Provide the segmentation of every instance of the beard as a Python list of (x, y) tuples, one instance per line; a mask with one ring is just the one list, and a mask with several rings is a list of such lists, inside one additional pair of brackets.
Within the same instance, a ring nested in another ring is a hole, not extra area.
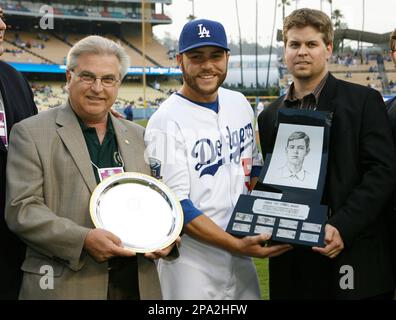
[(186, 84), (198, 94), (201, 95), (210, 95), (216, 93), (219, 87), (221, 86), (225, 79), (227, 74), (227, 68), (224, 73), (218, 74), (217, 75), (217, 80), (216, 84), (208, 88), (205, 88), (199, 85), (197, 81), (198, 76), (192, 76), (188, 74), (185, 72), (183, 72), (183, 79)]

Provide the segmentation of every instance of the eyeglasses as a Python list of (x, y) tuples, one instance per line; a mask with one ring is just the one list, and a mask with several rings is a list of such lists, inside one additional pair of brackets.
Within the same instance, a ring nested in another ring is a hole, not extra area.
[(69, 71), (70, 73), (76, 76), (84, 83), (88, 85), (93, 85), (96, 81), (98, 79), (100, 80), (103, 87), (113, 87), (118, 83), (121, 81), (112, 76), (97, 77), (96, 75), (88, 73), (82, 73), (77, 75), (77, 74), (70, 70)]

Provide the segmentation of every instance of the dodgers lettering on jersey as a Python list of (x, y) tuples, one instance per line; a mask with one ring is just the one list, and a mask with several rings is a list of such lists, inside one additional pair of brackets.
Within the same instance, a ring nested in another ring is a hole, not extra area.
[(213, 141), (207, 138), (200, 139), (195, 143), (191, 153), (192, 157), (197, 159), (197, 163), (194, 167), (196, 171), (200, 171), (199, 177), (208, 174), (214, 176), (220, 167), (228, 161), (232, 161), (236, 164), (240, 164), (245, 149), (253, 144), (253, 128), (251, 122), (248, 122), (244, 127), (231, 131), (227, 125), (226, 128), (227, 131), (226, 136), (226, 140), (228, 144), (227, 153), (223, 148), (223, 143), (219, 140)]
[(174, 191), (180, 201), (189, 199), (196, 208), (212, 219), (219, 226), (225, 230), (233, 209), (240, 195), (248, 193), (252, 166), (262, 166), (262, 159), (257, 149), (253, 127), (254, 114), (250, 104), (243, 95), (237, 92), (221, 88), (218, 92), (219, 98), (219, 109), (217, 113), (175, 94), (171, 95), (150, 118), (145, 133), (146, 152), (154, 175), (158, 177)]

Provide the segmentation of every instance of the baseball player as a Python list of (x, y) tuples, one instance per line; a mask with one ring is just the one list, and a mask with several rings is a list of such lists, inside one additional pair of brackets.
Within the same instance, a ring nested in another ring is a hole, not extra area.
[(250, 105), (244, 96), (237, 92), (220, 88), (226, 76), (229, 53), (224, 27), (218, 22), (203, 19), (191, 21), (185, 25), (180, 35), (177, 59), (183, 73), (183, 85), (179, 92), (173, 94), (165, 101), (151, 118), (147, 126), (145, 137), (147, 152), (153, 175), (161, 179), (174, 191), (181, 202), (185, 217), (182, 241), (179, 258), (171, 262), (159, 260), (158, 267), (164, 299), (260, 299), (260, 293), (256, 271), (250, 256), (265, 257), (278, 255), (290, 249), (288, 245), (266, 247), (261, 245), (270, 237), (265, 235), (241, 238), (236, 238), (224, 231), (227, 225), (239, 195), (247, 193), (253, 182), (252, 177), (258, 176), (263, 161), (257, 150), (253, 125), (254, 114)]

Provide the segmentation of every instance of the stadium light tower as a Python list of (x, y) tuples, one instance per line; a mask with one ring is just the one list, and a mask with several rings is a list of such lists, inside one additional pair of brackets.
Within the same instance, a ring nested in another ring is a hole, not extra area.
[(270, 45), (268, 61), (267, 69), (266, 88), (270, 87), (269, 86), (269, 77), (271, 62), (272, 51), (273, 41), (275, 29), (276, 22), (277, 8), (277, 0), (274, 0), (274, 12), (273, 21), (272, 32), (270, 41)]
[(256, 88), (257, 90), (259, 86), (258, 73), (258, 0), (256, 0), (256, 11), (255, 30), (255, 64), (256, 82)]
[(241, 82), (241, 86), (242, 88), (244, 83), (243, 76), (243, 58), (242, 56), (243, 52), (242, 47), (242, 40), (240, 24), (239, 15), (238, 4), (238, 0), (235, 0), (235, 6), (236, 10), (237, 22), (239, 34), (239, 43), (240, 61), (240, 68)]
[[(362, 35), (364, 31), (365, 27), (365, 0), (362, 0), (362, 29), (360, 34)], [(363, 44), (364, 43), (360, 42), (360, 53), (361, 63), (363, 63)]]
[(188, 0), (191, 1), (192, 5), (192, 11), (191, 15), (186, 18), (191, 21), (195, 19), (196, 18), (195, 15), (195, 7), (194, 0)]

